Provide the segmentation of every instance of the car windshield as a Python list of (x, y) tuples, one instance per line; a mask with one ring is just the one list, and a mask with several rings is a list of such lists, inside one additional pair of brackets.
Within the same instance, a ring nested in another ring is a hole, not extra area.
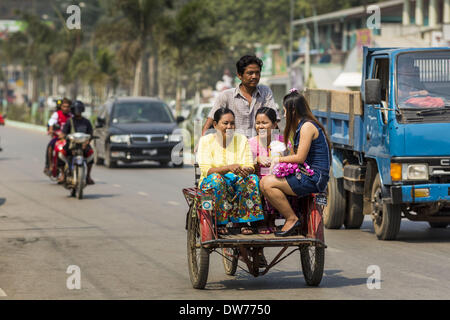
[(123, 102), (117, 103), (114, 107), (113, 115), (112, 119), (113, 123), (170, 123), (175, 121), (169, 109), (163, 102), (155, 101), (137, 101), (135, 102)]
[(443, 108), (450, 106), (450, 67), (450, 50), (432, 52), (419, 52), (407, 53), (399, 55), (397, 62), (397, 101), (400, 108), (406, 109)]

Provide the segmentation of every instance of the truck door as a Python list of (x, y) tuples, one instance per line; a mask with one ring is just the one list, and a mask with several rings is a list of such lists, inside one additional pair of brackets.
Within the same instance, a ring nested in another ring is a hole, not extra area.
[(382, 103), (379, 105), (365, 105), (364, 115), (365, 135), (364, 151), (367, 156), (380, 157), (389, 157), (387, 146), (387, 115), (388, 115), (387, 111), (389, 104), (389, 90), (390, 86), (389, 67), (389, 60), (388, 56), (376, 56), (372, 58), (368, 79), (379, 79), (381, 83), (381, 95)]

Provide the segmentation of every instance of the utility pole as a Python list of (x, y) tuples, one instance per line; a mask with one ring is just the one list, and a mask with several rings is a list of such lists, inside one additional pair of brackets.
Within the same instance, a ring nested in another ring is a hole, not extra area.
[(308, 27), (306, 25), (306, 40), (305, 57), (304, 76), (304, 88), (306, 88), (307, 87), (309, 83), (310, 67), (310, 32)]

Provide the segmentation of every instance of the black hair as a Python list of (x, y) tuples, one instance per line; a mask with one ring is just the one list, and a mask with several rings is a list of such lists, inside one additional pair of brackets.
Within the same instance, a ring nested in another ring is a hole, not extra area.
[(263, 108), (259, 108), (256, 113), (255, 118), (260, 114), (264, 114), (265, 115), (269, 118), (271, 122), (275, 124), (277, 121), (277, 116), (276, 112), (273, 108), (265, 107), (261, 107)]
[(72, 105), (72, 101), (69, 99), (65, 97), (62, 99), (61, 105), (67, 103), (65, 104), (69, 104), (70, 107)]
[(257, 64), (260, 68), (262, 71), (263, 61), (254, 55), (246, 55), (242, 57), (241, 57), (239, 61), (236, 64), (237, 73), (240, 75), (241, 75), (244, 73), (245, 69), (248, 65), (255, 64)]
[(234, 118), (235, 117), (234, 113), (231, 109), (224, 107), (226, 108), (220, 108), (214, 113), (213, 120), (217, 123), (219, 122), (223, 115), (231, 113), (229, 114), (232, 114)]

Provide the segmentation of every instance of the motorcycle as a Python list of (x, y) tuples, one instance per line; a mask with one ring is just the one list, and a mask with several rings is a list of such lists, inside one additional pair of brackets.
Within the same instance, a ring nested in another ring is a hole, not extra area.
[(79, 199), (83, 199), (83, 189), (85, 188), (86, 184), (87, 162), (84, 156), (83, 144), (85, 144), (92, 137), (88, 134), (77, 132), (68, 135), (67, 137), (70, 143), (70, 148), (72, 152), (72, 158), (71, 163), (66, 162), (64, 169), (65, 179), (62, 185), (67, 189), (71, 191), (71, 196)]
[[(58, 157), (58, 153), (61, 152), (65, 145), (66, 141), (63, 139), (58, 139), (55, 144), (51, 154), (51, 156), (49, 160), (51, 164), (50, 168), (52, 169), (50, 171), (49, 169), (46, 173), (52, 181), (57, 181), (61, 172), (59, 164), (61, 160)], [(58, 124), (55, 124), (54, 127), (55, 133), (56, 131), (56, 137), (61, 128)]]

